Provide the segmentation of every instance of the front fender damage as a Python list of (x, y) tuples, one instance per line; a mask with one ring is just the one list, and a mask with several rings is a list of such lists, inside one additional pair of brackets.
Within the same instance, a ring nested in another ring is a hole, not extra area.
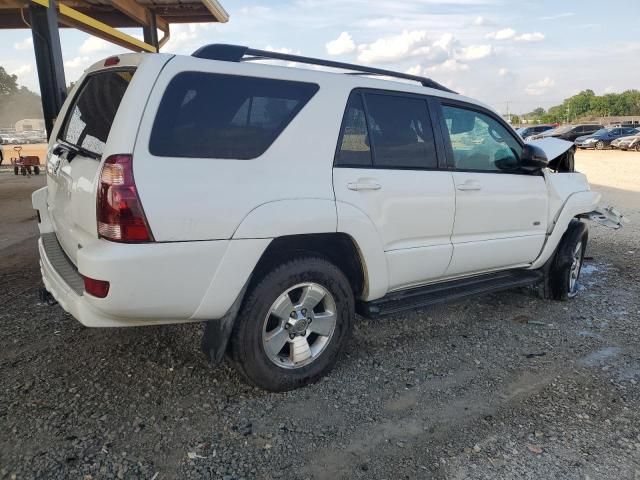
[(592, 221), (611, 229), (619, 229), (625, 224), (629, 223), (629, 219), (612, 206), (599, 206), (592, 211), (577, 215), (581, 218), (584, 218)]

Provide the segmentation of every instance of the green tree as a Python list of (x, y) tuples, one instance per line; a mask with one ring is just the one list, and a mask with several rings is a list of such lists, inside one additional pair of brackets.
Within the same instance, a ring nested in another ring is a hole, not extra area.
[(0, 66), (0, 99), (4, 99), (3, 96), (8, 95), (14, 94), (18, 90), (17, 81), (17, 75), (9, 75), (4, 68)]
[(18, 86), (16, 75), (8, 74), (4, 68), (0, 66), (0, 126), (7, 127), (13, 127), (15, 123), (19, 120), (27, 118), (42, 118), (42, 114), (40, 96), (23, 86)]

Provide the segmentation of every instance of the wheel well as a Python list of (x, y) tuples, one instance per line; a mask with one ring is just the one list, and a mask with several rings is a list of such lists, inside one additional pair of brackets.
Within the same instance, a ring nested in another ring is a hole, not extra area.
[(340, 268), (347, 277), (356, 297), (362, 296), (366, 286), (364, 264), (355, 241), (349, 235), (342, 233), (323, 233), (319, 234), (312, 234), (292, 235), (275, 238), (269, 245), (261, 257), (254, 271), (252, 282), (260, 279), (277, 265), (299, 254), (315, 254), (326, 258)]

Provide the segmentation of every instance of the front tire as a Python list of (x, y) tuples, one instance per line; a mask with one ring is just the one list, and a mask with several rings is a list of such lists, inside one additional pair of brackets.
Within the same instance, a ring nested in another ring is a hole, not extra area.
[(588, 240), (588, 230), (586, 224), (578, 220), (573, 220), (563, 236), (559, 245), (551, 268), (549, 274), (549, 284), (551, 297), (556, 300), (565, 301), (578, 295), (578, 282), (580, 274)]
[(254, 285), (247, 294), (239, 313), (231, 337), (230, 356), (237, 369), (249, 383), (271, 391), (287, 391), (315, 382), (331, 370), (350, 336), (355, 316), (354, 295), (348, 280), (340, 269), (326, 259), (313, 256), (304, 256), (283, 263), (275, 267)]

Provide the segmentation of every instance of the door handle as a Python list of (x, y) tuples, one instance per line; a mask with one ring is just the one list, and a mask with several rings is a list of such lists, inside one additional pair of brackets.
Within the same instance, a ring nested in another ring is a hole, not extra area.
[(373, 182), (351, 182), (347, 184), (347, 188), (354, 191), (369, 190), (378, 190), (382, 188), (380, 184)]
[(460, 184), (456, 186), (457, 190), (464, 191), (474, 191), (481, 190), (481, 184), (475, 181), (467, 181), (467, 182)]

